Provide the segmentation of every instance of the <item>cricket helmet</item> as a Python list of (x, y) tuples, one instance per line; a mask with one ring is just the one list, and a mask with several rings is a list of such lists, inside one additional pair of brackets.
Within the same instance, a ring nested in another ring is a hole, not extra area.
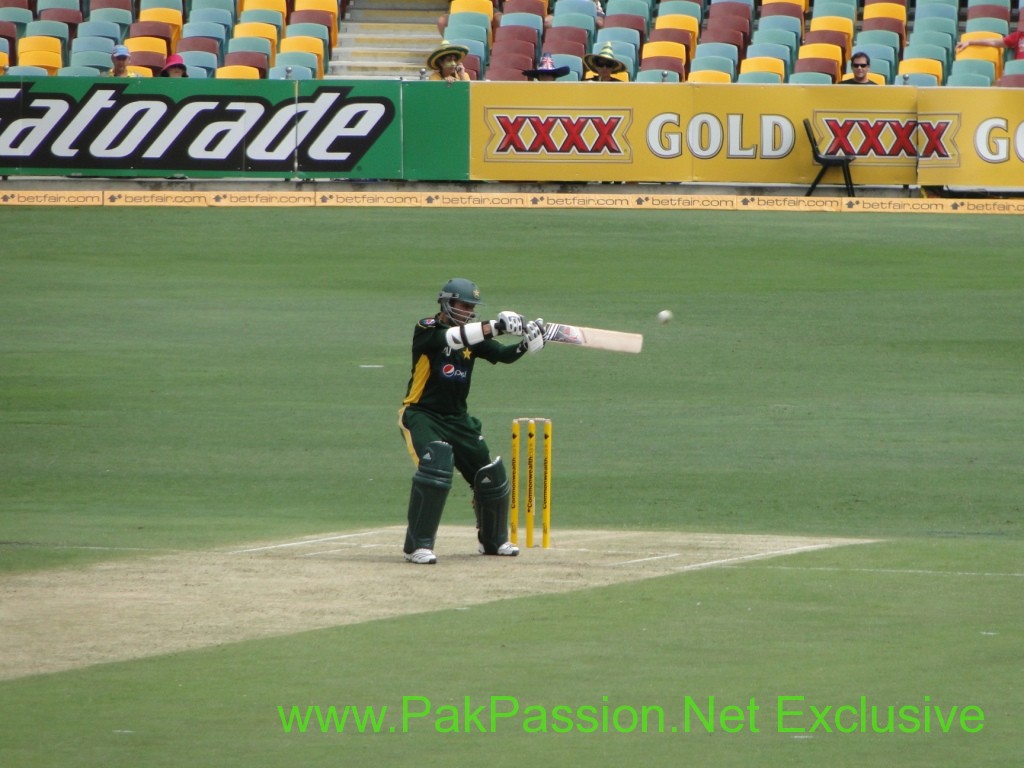
[(451, 320), (460, 325), (464, 324), (472, 318), (474, 313), (470, 311), (460, 310), (453, 307), (452, 302), (457, 301), (475, 306), (481, 303), (480, 292), (476, 284), (466, 278), (452, 278), (442, 288), (437, 299), (443, 311)]

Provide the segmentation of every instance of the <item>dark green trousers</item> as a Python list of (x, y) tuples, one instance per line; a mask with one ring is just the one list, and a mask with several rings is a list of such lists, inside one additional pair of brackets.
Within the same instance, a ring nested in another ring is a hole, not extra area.
[(491, 462), (489, 448), (481, 432), (482, 426), (480, 420), (468, 414), (454, 416), (438, 414), (413, 407), (405, 407), (400, 413), (400, 427), (407, 446), (416, 464), (430, 442), (442, 441), (452, 445), (455, 468), (471, 487), (477, 471)]

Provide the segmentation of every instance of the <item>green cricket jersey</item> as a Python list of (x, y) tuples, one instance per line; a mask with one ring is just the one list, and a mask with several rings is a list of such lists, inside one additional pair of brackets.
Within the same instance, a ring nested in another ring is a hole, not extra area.
[(452, 326), (443, 325), (439, 315), (420, 320), (414, 330), (412, 348), (412, 371), (403, 405), (422, 408), (439, 414), (454, 415), (466, 413), (474, 361), (479, 358), (494, 364), (515, 362), (526, 353), (513, 344), (504, 344), (493, 339), (487, 339), (473, 346), (457, 350), (449, 349), (445, 332)]

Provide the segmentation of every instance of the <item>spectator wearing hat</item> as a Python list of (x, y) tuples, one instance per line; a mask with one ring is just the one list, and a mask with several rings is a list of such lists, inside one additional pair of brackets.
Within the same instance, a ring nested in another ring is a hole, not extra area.
[(470, 81), (470, 76), (461, 63), (463, 59), (469, 52), (468, 47), (443, 41), (441, 45), (427, 57), (427, 66), (433, 71), (428, 80), (444, 80), (450, 84), (457, 81)]
[(129, 67), (131, 62), (131, 53), (129, 48), (124, 45), (115, 45), (111, 54), (112, 64), (112, 68), (105, 73), (107, 76), (116, 77), (132, 77), (137, 75), (129, 71)]
[(180, 55), (174, 54), (167, 58), (165, 64), (160, 73), (160, 77), (184, 78), (188, 78), (187, 67), (183, 59)]
[(522, 70), (523, 74), (533, 81), (539, 81), (552, 82), (570, 73), (570, 66), (555, 67), (553, 59), (550, 55), (544, 54), (538, 67), (533, 69)]
[(585, 80), (596, 82), (615, 82), (628, 81), (628, 75), (625, 64), (615, 56), (613, 46), (607, 41), (598, 54), (591, 53), (584, 56), (583, 62), (586, 69)]

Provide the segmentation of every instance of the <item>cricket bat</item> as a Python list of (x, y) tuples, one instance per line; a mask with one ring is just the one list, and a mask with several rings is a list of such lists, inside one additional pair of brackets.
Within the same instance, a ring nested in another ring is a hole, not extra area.
[(644, 337), (640, 334), (546, 322), (544, 326), (544, 331), (543, 335), (546, 341), (588, 347), (616, 352), (635, 353), (641, 352)]

